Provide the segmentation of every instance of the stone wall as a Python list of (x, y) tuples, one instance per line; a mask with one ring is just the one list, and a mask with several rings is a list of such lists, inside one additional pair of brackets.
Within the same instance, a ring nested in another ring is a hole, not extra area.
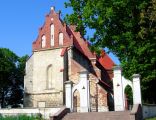
[[(45, 102), (46, 107), (50, 107), (54, 106), (63, 105), (63, 99), (62, 101), (63, 95), (63, 72), (61, 71), (63, 68), (64, 67), (63, 62), (63, 57), (60, 56), (61, 52), (62, 49), (56, 49), (54, 50), (50, 50), (35, 52), (34, 53), (28, 61), (27, 61), (25, 81), (25, 96), (24, 100), (25, 100), (24, 104), (25, 106), (37, 107), (38, 102)], [(52, 88), (48, 88), (47, 85), (47, 69), (50, 64), (52, 67)], [(32, 72), (31, 73), (31, 74), (28, 73)], [(33, 67), (33, 71), (32, 69)], [(33, 79), (30, 79), (31, 78)]]
[(156, 105), (154, 104), (145, 104), (141, 107), (144, 107), (142, 108), (143, 112), (143, 118), (146, 119), (144, 118), (156, 117)]
[(32, 87), (33, 83), (32, 84), (33, 80), (33, 69), (34, 59), (33, 55), (31, 56), (30, 57), (27, 61), (26, 64), (26, 69), (25, 67), (26, 73), (26, 75), (24, 77), (24, 86), (25, 92), (30, 93), (33, 91), (33, 85)]

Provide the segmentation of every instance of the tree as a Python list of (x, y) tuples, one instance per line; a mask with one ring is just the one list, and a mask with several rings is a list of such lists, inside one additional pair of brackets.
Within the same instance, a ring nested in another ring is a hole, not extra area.
[(26, 60), (28, 56), (21, 57), (21, 58), (19, 57), (14, 53), (8, 49), (4, 48), (0, 48), (0, 97), (1, 107), (4, 107), (9, 105), (13, 106), (17, 104), (21, 103), (21, 101), (23, 97), (23, 89), (24, 73), (24, 69)]
[(14, 73), (14, 76), (16, 76), (16, 79), (12, 85), (8, 90), (8, 91), (6, 92), (10, 94), (6, 97), (7, 105), (11, 105), (11, 107), (19, 107), (21, 103), (22, 105), (23, 103), (24, 83), (25, 68), (25, 64), (27, 59), (28, 59), (28, 55), (26, 55), (18, 58), (17, 69)]
[[(155, 50), (156, 46), (155, 42), (156, 38), (156, 0), (97, 0), (69, 0), (69, 2), (64, 5), (67, 7), (72, 7), (73, 13), (69, 15), (67, 13), (65, 20), (68, 24), (73, 24), (77, 26), (77, 30), (84, 36), (86, 32), (86, 28), (94, 29), (95, 31), (94, 36), (89, 39), (92, 45), (91, 50), (98, 51), (102, 48), (109, 48), (109, 51), (113, 53), (118, 57), (121, 62), (121, 66), (123, 67), (123, 73), (125, 77), (130, 78), (131, 74), (139, 73), (141, 76), (141, 80), (143, 99), (145, 102), (156, 103), (156, 94), (154, 91), (154, 86), (156, 82), (155, 77), (156, 79), (156, 52)], [(150, 95), (149, 93), (150, 90)]]
[(16, 71), (16, 65), (18, 58), (13, 52), (8, 49), (4, 48), (0, 48), (0, 64), (1, 62), (0, 67), (0, 87), (1, 103), (1, 107), (4, 107), (4, 101), (5, 91), (7, 90), (7, 86), (8, 87), (11, 85), (14, 78), (14, 71)]

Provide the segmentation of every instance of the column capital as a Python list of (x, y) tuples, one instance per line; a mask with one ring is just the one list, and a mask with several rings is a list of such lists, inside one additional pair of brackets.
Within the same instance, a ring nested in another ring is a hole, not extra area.
[(88, 71), (80, 71), (79, 74), (88, 74)]
[(117, 65), (118, 66), (114, 66), (113, 69), (114, 70), (122, 70), (121, 66)]
[(132, 78), (140, 78), (141, 77), (140, 74), (134, 74), (133, 73)]
[(87, 78), (88, 80), (88, 71), (80, 71), (79, 73), (79, 77), (82, 78)]
[(69, 80), (67, 81), (65, 81), (64, 84), (73, 84), (73, 82)]

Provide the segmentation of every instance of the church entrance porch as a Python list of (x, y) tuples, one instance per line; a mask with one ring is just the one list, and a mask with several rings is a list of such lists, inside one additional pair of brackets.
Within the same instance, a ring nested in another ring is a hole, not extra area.
[(79, 83), (77, 84), (73, 87), (72, 88), (72, 83), (70, 82), (65, 82), (66, 94), (66, 107), (70, 108), (72, 110), (70, 111), (77, 112), (89, 112), (90, 110), (89, 111), (90, 106), (89, 101), (90, 101), (89, 96), (89, 82), (87, 78), (87, 72), (81, 72), (80, 75)]

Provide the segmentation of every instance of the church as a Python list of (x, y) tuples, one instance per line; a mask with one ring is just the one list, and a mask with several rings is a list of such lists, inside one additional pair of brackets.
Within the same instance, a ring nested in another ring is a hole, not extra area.
[(99, 112), (113, 110), (113, 87), (112, 83), (113, 73), (113, 69), (114, 63), (104, 50), (101, 51), (101, 55), (97, 55), (96, 53), (90, 51), (89, 46), (90, 46), (87, 40), (81, 36), (80, 32), (76, 32), (76, 27), (73, 25), (68, 25), (62, 21), (60, 17), (60, 13), (55, 12), (54, 7), (51, 7), (50, 13), (46, 15), (45, 22), (42, 27), (40, 27), (37, 39), (33, 42), (32, 47), (32, 54), (29, 58), (26, 63), (26, 73), (24, 79), (24, 107), (41, 108), (49, 108), (60, 107), (64, 106), (69, 107), (71, 111), (78, 112), (89, 112), (94, 111)]

